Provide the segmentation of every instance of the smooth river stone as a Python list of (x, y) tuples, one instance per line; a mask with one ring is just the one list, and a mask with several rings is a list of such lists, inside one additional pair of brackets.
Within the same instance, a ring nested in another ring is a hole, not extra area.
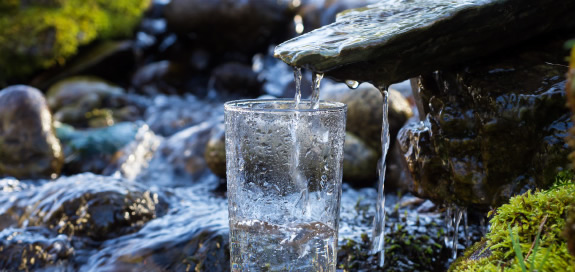
[(518, 44), (543, 33), (575, 26), (575, 1), (559, 1), (547, 0), (526, 2), (522, 0), (453, 0), (449, 1), (435, 0), (384, 0), (378, 3), (363, 8), (348, 10), (339, 14), (335, 22), (280, 44), (275, 48), (275, 56), (292, 66), (305, 67), (339, 80), (350, 80), (373, 82), (376, 86), (387, 85), (415, 76), (492, 53), (503, 48)]

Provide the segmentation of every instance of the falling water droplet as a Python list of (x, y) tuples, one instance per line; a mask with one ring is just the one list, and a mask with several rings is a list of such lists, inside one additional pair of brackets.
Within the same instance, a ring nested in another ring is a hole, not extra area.
[(302, 77), (301, 68), (299, 67), (293, 67), (294, 71), (294, 78), (296, 91), (294, 99), (294, 106), (296, 109), (299, 108), (299, 105), (301, 101), (301, 81)]
[(321, 80), (322, 80), (324, 75), (320, 73), (314, 73), (312, 79), (313, 84), (312, 87), (312, 92), (310, 100), (310, 109), (318, 109), (319, 107), (319, 97)]
[(379, 260), (379, 266), (383, 267), (385, 262), (384, 251), (385, 232), (384, 234), (385, 226), (385, 200), (384, 189), (386, 166), (386, 158), (389, 147), (389, 143), (390, 137), (389, 133), (388, 110), (388, 86), (380, 86), (379, 89), (383, 97), (383, 116), (381, 140), (382, 148), (382, 157), (378, 167), (379, 176), (378, 189), (378, 194), (376, 206), (376, 213), (374, 219), (373, 226), (371, 250), (370, 249), (371, 254), (378, 254)]
[(359, 88), (357, 87), (361, 84), (357, 81), (353, 80), (345, 80), (345, 83), (349, 88), (354, 89)]

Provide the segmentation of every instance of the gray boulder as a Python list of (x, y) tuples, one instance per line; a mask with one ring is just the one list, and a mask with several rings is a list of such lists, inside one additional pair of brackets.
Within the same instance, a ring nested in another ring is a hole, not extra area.
[(14, 85), (0, 91), (0, 176), (11, 176), (21, 179), (54, 178), (59, 174), (63, 163), (63, 154), (59, 140), (55, 137), (52, 121), (52, 117), (45, 99), (41, 92), (35, 88), (23, 85)]

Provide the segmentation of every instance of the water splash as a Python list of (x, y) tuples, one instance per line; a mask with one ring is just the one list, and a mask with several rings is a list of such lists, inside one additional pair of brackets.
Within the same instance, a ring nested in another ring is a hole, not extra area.
[(313, 81), (312, 89), (312, 93), (310, 99), (311, 101), (310, 105), (310, 109), (318, 109), (319, 107), (319, 99), (320, 87), (321, 79), (322, 81), (324, 75), (320, 73), (314, 73), (312, 77), (312, 83)]
[(386, 166), (386, 157), (389, 146), (390, 135), (389, 134), (388, 109), (388, 86), (383, 86), (378, 88), (381, 92), (383, 97), (383, 116), (381, 140), (382, 146), (382, 157), (378, 167), (379, 177), (378, 190), (378, 194), (376, 206), (376, 212), (373, 223), (372, 242), (370, 253), (379, 255), (379, 263), (380, 267), (383, 267), (385, 260), (384, 253), (384, 245), (385, 241), (384, 237), (385, 221), (385, 198), (384, 189)]
[(301, 101), (301, 81), (302, 77), (301, 68), (299, 67), (295, 67), (293, 68), (294, 72), (294, 78), (296, 91), (294, 99), (294, 105), (295, 109), (298, 109)]

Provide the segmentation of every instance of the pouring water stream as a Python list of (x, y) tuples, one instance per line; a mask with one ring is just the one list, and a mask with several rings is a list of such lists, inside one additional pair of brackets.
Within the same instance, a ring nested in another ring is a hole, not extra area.
[[(378, 164), (378, 173), (379, 177), (377, 189), (378, 188), (376, 207), (376, 212), (373, 223), (372, 236), (372, 242), (370, 250), (370, 254), (378, 254), (379, 266), (383, 268), (385, 259), (384, 255), (385, 235), (385, 198), (384, 189), (386, 166), (386, 158), (389, 147), (390, 139), (388, 116), (388, 85), (380, 85), (379, 89), (383, 97), (383, 115), (381, 141), (382, 149), (382, 156)], [(319, 106), (319, 102), (320, 84), (324, 74), (314, 72), (312, 80), (313, 84), (312, 89), (310, 108), (316, 110)], [(294, 71), (294, 79), (296, 87), (296, 91), (294, 99), (295, 109), (300, 108), (301, 98), (301, 68), (295, 66)], [(356, 81), (345, 82), (349, 87), (355, 89), (360, 84)]]

